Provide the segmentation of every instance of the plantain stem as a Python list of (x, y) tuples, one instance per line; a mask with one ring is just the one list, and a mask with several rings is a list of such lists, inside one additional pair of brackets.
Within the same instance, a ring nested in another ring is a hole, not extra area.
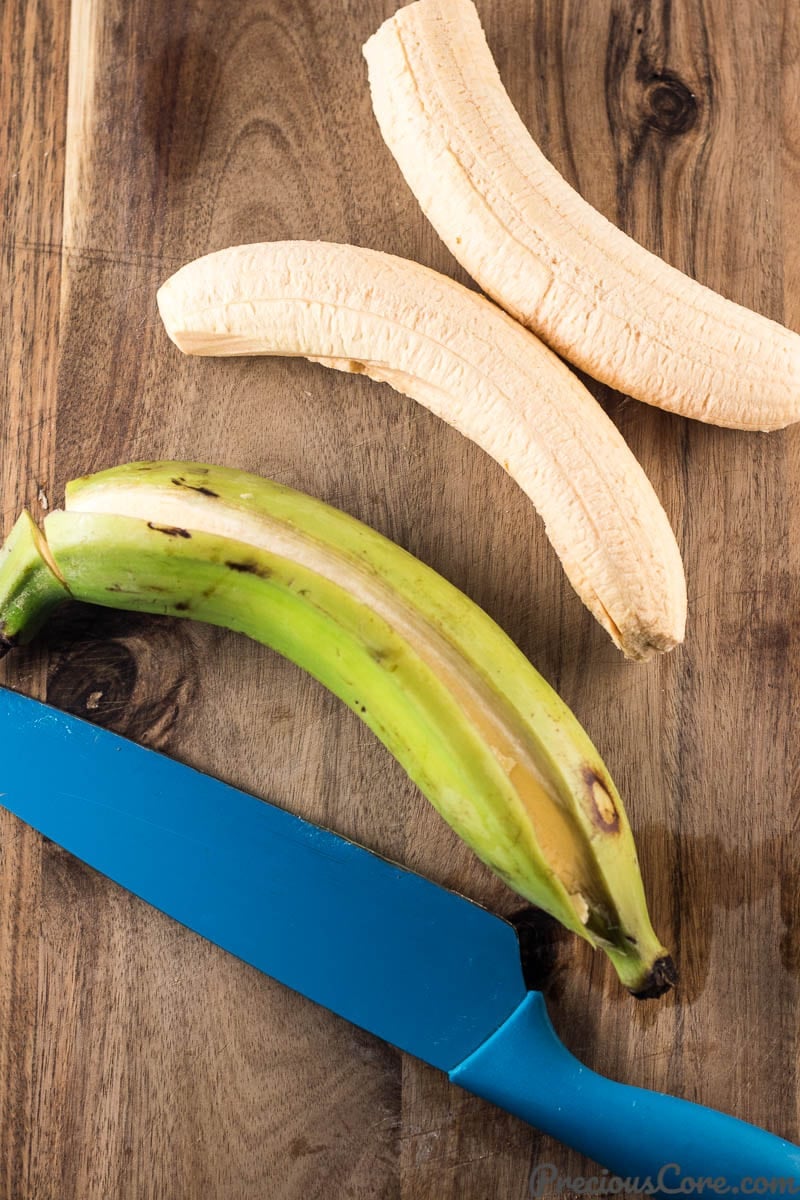
[(55, 608), (69, 597), (69, 591), (56, 568), (44, 537), (33, 521), (28, 512), (24, 511), (17, 520), (8, 538), (0, 551), (0, 658), (16, 645), (25, 644), (33, 638)]

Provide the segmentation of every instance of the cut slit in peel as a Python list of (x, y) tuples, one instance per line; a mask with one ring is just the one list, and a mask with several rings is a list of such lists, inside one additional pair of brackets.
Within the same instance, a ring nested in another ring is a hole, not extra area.
[(428, 219), (454, 256), (488, 294), (569, 361), (602, 382), (640, 400), (692, 418), (741, 429), (772, 430), (800, 420), (800, 338), (796, 333), (717, 294), (650, 253), (597, 212), (564, 180), (533, 141), (504, 89), (472, 0), (416, 0), (386, 21), (364, 46), (373, 107), (383, 138)]
[(321, 242), (284, 242), (235, 247), (209, 255), (183, 267), (159, 289), (158, 303), (168, 334), (183, 352), (204, 355), (299, 355), (338, 369), (365, 374), (414, 398), (489, 453), (515, 479), (542, 516), (547, 533), (576, 592), (627, 656), (638, 660), (672, 648), (683, 639), (686, 613), (686, 587), (681, 559), (671, 527), (653, 488), (618, 431), (577, 377), (533, 335), (484, 298), (426, 267), (373, 250)]
[[(570, 711), (490, 618), (435, 572), (356, 520), (302, 494), (241, 472), (187, 463), (146, 463), (123, 466), (68, 485), (67, 511), (48, 514), (44, 531), (61, 580), (40, 556), (36, 589), (28, 586), (28, 605), (8, 601), (18, 595), (18, 554), (0, 559), (0, 616), (9, 643), (22, 637), (65, 595), (111, 607), (192, 617), (246, 633), (296, 661), (346, 702), (375, 732), (457, 833), (513, 888), (609, 955), (623, 982), (636, 994), (657, 995), (674, 981), (671, 962), (650, 926), (632, 835), (619, 796), (594, 747)], [(25, 565), (31, 562), (34, 530), (28, 518), (21, 518), (16, 540), (26, 543)]]

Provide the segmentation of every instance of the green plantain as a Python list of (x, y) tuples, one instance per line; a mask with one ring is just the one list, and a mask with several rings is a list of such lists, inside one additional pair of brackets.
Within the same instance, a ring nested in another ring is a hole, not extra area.
[(619, 795), (594, 746), (570, 710), (488, 615), (437, 573), (362, 523), (306, 495), (256, 476), (224, 468), (186, 463), (132, 463), (74, 481), (67, 487), (66, 508), (45, 518), (45, 541), (24, 513), (0, 555), (0, 622), (6, 646), (32, 635), (55, 603), (67, 595), (103, 606), (190, 617), (239, 631), (270, 646), (307, 670), (345, 702), (374, 731), (450, 825), (510, 887), (608, 954), (623, 983), (638, 996), (658, 995), (674, 983), (674, 967), (650, 924), (633, 838)]

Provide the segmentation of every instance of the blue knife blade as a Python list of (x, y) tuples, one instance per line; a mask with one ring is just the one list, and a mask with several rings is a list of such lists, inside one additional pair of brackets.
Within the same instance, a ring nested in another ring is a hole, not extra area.
[(0, 803), (46, 836), (148, 902), (252, 965), (387, 1041), (446, 1070), (462, 1060), (514, 1010), (525, 994), (514, 928), (484, 910), (326, 830), (128, 740), (11, 691), (0, 689), (0, 728), (13, 729), (15, 754), (0, 767)]
[(613, 1082), (583, 1067), (558, 1040), (539, 993), (525, 991), (515, 930), (507, 922), (471, 902), (328, 831), (116, 735), (0, 687), (0, 723), (10, 747), (0, 758), (0, 803), (12, 813), (102, 873), (224, 949), (367, 1030), (448, 1072), (450, 1079), (561, 1139), (645, 1190), (664, 1196), (691, 1180), (713, 1177), (739, 1187), (745, 1179), (780, 1178), (800, 1185), (800, 1149), (764, 1131), (698, 1105)]

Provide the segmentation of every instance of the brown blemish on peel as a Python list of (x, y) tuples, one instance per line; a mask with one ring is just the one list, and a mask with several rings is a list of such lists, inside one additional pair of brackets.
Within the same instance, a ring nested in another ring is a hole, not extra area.
[(261, 578), (269, 579), (272, 573), (268, 568), (261, 565), (254, 559), (246, 559), (248, 560), (237, 561), (229, 560), (225, 562), (225, 566), (231, 570), (240, 573), (251, 574)]
[(589, 797), (589, 809), (591, 817), (601, 830), (605, 832), (618, 832), (620, 827), (620, 818), (612, 797), (604, 780), (592, 768), (585, 768), (583, 774)]
[(184, 612), (189, 611), (190, 605), (188, 602), (180, 601), (175, 603), (173, 607), (177, 611)]
[(367, 652), (369, 656), (378, 666), (391, 673), (395, 672), (398, 668), (398, 663), (391, 651), (377, 647), (368, 647)]
[(214, 498), (218, 498), (219, 494), (207, 487), (200, 485), (195, 485), (189, 484), (183, 477), (173, 477), (170, 482), (177, 487), (182, 487), (208, 497)]
[(160, 532), (168, 536), (179, 537), (187, 539), (191, 539), (191, 533), (187, 530), (180, 527), (172, 526), (164, 526), (156, 524), (152, 522), (147, 522), (148, 528), (154, 531)]

